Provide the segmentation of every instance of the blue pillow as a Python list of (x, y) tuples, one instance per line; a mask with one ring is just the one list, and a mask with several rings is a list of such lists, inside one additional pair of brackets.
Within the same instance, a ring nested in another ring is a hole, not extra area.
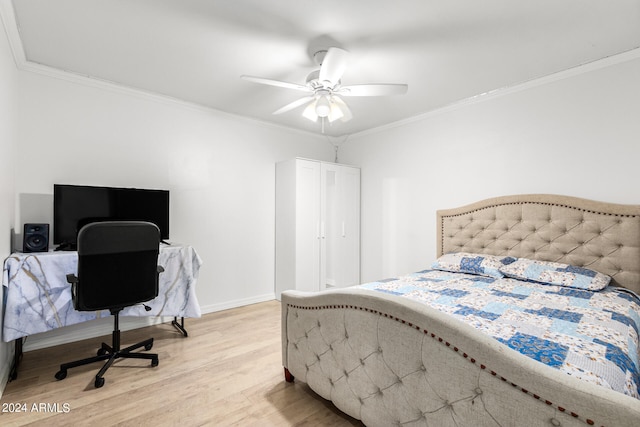
[(503, 278), (504, 274), (500, 272), (500, 268), (516, 260), (516, 258), (505, 256), (500, 256), (461, 252), (446, 254), (437, 259), (430, 267), (435, 270), (473, 274), (486, 276), (496, 278)]

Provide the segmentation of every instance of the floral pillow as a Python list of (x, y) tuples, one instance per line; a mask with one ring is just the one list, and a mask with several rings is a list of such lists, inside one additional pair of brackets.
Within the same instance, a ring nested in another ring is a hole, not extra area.
[(473, 274), (497, 278), (501, 278), (505, 275), (499, 271), (501, 268), (517, 259), (510, 257), (460, 252), (447, 254), (440, 257), (432, 264), (431, 268), (435, 270)]
[(501, 267), (499, 271), (508, 277), (533, 281), (544, 284), (562, 286), (594, 291), (602, 290), (609, 284), (611, 277), (593, 270), (561, 263), (532, 260), (524, 258), (520, 258), (511, 264)]

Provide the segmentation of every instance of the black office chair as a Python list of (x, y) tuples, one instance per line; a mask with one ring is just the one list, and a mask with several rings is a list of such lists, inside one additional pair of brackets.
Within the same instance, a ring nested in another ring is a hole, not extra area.
[[(78, 234), (78, 275), (68, 274), (67, 281), (72, 285), (72, 297), (75, 309), (79, 311), (95, 311), (108, 309), (114, 317), (114, 327), (112, 335), (112, 346), (103, 343), (96, 356), (63, 364), (55, 375), (58, 380), (66, 378), (68, 369), (104, 360), (108, 360), (95, 377), (95, 388), (103, 387), (105, 381), (103, 375), (117, 358), (131, 358), (150, 359), (152, 368), (158, 365), (158, 355), (150, 353), (133, 353), (132, 351), (142, 347), (148, 351), (153, 347), (153, 337), (121, 350), (120, 345), (119, 314), (123, 308), (148, 301), (158, 296), (158, 283), (159, 275), (164, 269), (157, 264), (160, 240), (160, 232), (156, 225), (148, 222), (132, 221), (109, 221), (91, 223), (83, 227)], [(150, 310), (146, 305), (145, 309)]]

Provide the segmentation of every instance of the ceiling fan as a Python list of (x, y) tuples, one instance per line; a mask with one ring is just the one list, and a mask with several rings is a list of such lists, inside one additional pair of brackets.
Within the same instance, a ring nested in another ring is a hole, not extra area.
[(340, 48), (331, 47), (326, 50), (321, 50), (312, 55), (315, 61), (321, 68), (313, 71), (307, 76), (305, 84), (299, 84), (246, 75), (241, 75), (243, 79), (257, 83), (286, 88), (308, 93), (308, 95), (290, 103), (273, 112), (273, 114), (281, 114), (307, 104), (302, 114), (306, 118), (314, 122), (321, 118), (324, 130), (324, 118), (331, 122), (338, 120), (345, 122), (352, 118), (352, 113), (341, 97), (360, 96), (379, 96), (398, 95), (406, 93), (408, 88), (407, 84), (363, 84), (343, 86), (340, 80), (346, 68), (348, 52)]

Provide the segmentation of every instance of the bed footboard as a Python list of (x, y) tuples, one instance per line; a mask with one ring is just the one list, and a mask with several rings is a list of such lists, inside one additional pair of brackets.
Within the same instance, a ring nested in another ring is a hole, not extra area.
[(415, 302), (362, 289), (340, 289), (317, 294), (289, 291), (282, 294), (282, 350), (285, 372), (303, 382), (325, 399), (331, 400), (338, 409), (370, 426), (418, 426), (422, 425), (453, 426), (634, 426), (640, 419), (640, 401), (593, 384), (583, 382), (532, 360), (486, 336), (469, 326), (453, 321), (445, 315)]

